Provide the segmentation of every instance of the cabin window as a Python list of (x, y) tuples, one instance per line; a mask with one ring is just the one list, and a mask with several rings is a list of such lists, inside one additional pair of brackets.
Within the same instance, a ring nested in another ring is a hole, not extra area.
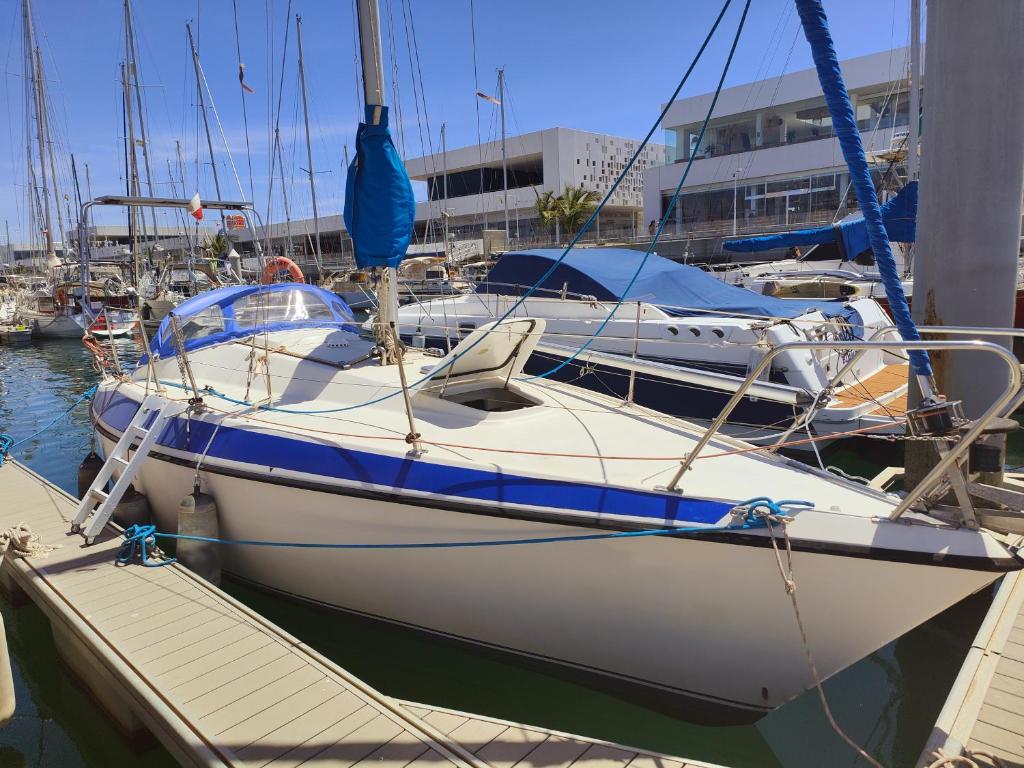
[(320, 298), (309, 291), (296, 289), (284, 291), (257, 292), (244, 297), (236, 301), (233, 306), (236, 322), (241, 327), (258, 327), (266, 323), (289, 322), (328, 322), (335, 321), (334, 315), (329, 307)]
[[(223, 332), (225, 328), (223, 313), (219, 305), (213, 305), (197, 313), (178, 320), (184, 342), (187, 342)], [(161, 346), (175, 348), (173, 338), (173, 331), (169, 322), (160, 341)]]

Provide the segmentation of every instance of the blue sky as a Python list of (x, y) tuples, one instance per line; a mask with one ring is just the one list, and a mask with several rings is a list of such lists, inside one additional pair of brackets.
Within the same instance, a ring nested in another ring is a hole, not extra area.
[[(633, 0), (627, 3), (608, 0), (474, 0), (478, 88), (493, 93), (498, 66), (507, 69), (509, 134), (557, 125), (641, 138), (681, 75), (720, 8), (720, 0)], [(236, 0), (246, 81), (256, 92), (246, 97), (255, 200), (264, 217), (268, 212), (270, 83), (276, 104), (286, 26), (288, 35), (279, 124), (292, 219), (311, 213), (297, 79), (294, 14), (301, 14), (318, 196), (322, 214), (341, 213), (344, 144), (351, 149), (358, 115), (352, 0), (292, 0), (290, 24), (287, 0)], [(185, 22), (193, 22), (203, 67), (247, 199), (249, 180), (231, 0), (133, 0), (155, 194), (170, 194), (167, 160), (176, 165), (175, 140), (181, 140), (187, 197), (197, 190), (207, 199), (215, 196), (204, 135), (197, 133), (195, 79), (185, 37)], [(85, 164), (89, 166), (93, 195), (124, 192), (120, 66), (125, 54), (121, 0), (33, 0), (49, 93), (60, 189), (73, 197), (67, 153), (74, 152), (85, 196)], [(384, 32), (385, 77), (392, 102), (396, 69), (402, 119), (395, 141), (410, 158), (437, 148), (441, 121), (446, 122), (449, 148), (477, 143), (477, 105), (482, 139), (497, 137), (496, 109), (476, 99), (469, 0), (380, 0)], [(9, 221), (13, 242), (27, 239), (20, 0), (0, 0), (0, 42), (4, 64), (4, 126), (0, 124), (0, 179), (0, 218)], [(727, 83), (736, 84), (813, 65), (790, 0), (754, 0)], [(908, 44), (907, 0), (825, 0), (839, 53), (844, 58)], [(727, 19), (683, 95), (712, 91), (719, 75), (743, 0), (734, 0)], [(216, 122), (211, 127), (223, 198), (240, 196)], [(278, 169), (270, 217), (284, 219)], [(124, 216), (109, 210), (106, 221), (119, 222)]]

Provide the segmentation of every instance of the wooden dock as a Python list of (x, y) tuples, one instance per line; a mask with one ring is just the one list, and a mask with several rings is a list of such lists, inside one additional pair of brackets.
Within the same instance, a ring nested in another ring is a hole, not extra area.
[(47, 614), (61, 658), (124, 732), (130, 735), (153, 734), (183, 766), (372, 766), (387, 768), (452, 766), (484, 768), (715, 768), (709, 765), (525, 725), (391, 699), (178, 564), (155, 568), (114, 565), (121, 537), (111, 525), (90, 548), (68, 526), (78, 501), (11, 459), (0, 468), (0, 531), (24, 521), (45, 544), (57, 547), (46, 555), (5, 560), (0, 576), (7, 589), (25, 593)]
[[(1000, 765), (1005, 768), (1024, 765), (1024, 572), (1016, 572), (1003, 578), (992, 605), (971, 646), (960, 672), (953, 685), (919, 761), (920, 767), (933, 763), (937, 749), (950, 756), (976, 755), (975, 762), (980, 766)], [(1000, 762), (996, 763), (983, 755), (994, 755)]]

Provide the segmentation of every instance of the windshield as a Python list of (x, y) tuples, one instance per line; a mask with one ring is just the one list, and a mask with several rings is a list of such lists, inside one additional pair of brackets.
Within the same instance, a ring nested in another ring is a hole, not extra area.
[[(357, 333), (350, 309), (339, 297), (318, 287), (302, 284), (274, 284), (257, 286), (233, 286), (207, 291), (179, 305), (172, 313), (181, 330), (186, 349), (193, 349), (235, 339), (240, 339), (264, 331), (281, 331), (295, 328), (324, 327), (344, 328)], [(174, 354), (177, 350), (169, 316), (162, 323), (151, 350), (162, 358)]]
[(241, 327), (255, 327), (268, 323), (314, 321), (330, 321), (334, 319), (331, 309), (319, 297), (301, 290), (270, 293), (254, 293), (235, 302), (233, 306), (236, 323)]

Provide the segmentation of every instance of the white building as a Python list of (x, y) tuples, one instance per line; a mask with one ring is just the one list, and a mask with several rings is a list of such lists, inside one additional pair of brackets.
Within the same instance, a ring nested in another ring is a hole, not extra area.
[[(760, 231), (832, 220), (841, 207), (843, 213), (857, 205), (852, 193), (847, 194), (848, 175), (815, 69), (808, 69), (723, 90), (701, 146), (695, 144), (713, 94), (704, 94), (673, 102), (663, 122), (674, 156), (668, 165), (647, 170), (644, 176), (644, 220), (659, 219), (664, 213), (692, 154), (695, 158), (681, 195), (669, 216), (667, 235), (732, 234), (734, 223), (738, 232)], [(909, 49), (903, 48), (845, 60), (841, 65), (867, 152), (889, 150), (909, 129), (909, 100), (907, 80)], [(877, 185), (887, 166), (880, 161), (874, 171)]]
[[(509, 226), (512, 243), (531, 243), (553, 236), (539, 227), (535, 204), (537, 195), (549, 191), (559, 195), (567, 185), (595, 191), (603, 197), (640, 143), (631, 139), (557, 127), (506, 138)], [(459, 239), (475, 238), (483, 229), (505, 229), (501, 141), (493, 141), (408, 160), (406, 166), (411, 180), (427, 183), (428, 200), (417, 204), (417, 234), (421, 236), (430, 228), (438, 228), (444, 208), (449, 218), (449, 231)], [(667, 163), (666, 147), (652, 144), (647, 146), (600, 215), (600, 228), (605, 237), (633, 235), (643, 208), (643, 170)], [(445, 196), (445, 178), (447, 182), (447, 203), (443, 203)]]

